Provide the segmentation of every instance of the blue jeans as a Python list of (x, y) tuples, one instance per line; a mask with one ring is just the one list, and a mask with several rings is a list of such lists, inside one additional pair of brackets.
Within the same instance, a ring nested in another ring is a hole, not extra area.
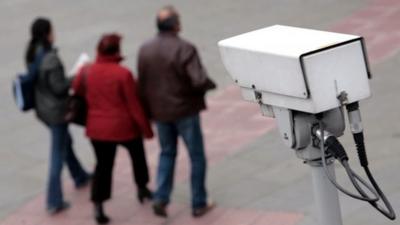
[(56, 125), (50, 125), (49, 127), (51, 135), (51, 148), (50, 157), (49, 174), (47, 192), (47, 209), (62, 207), (64, 201), (63, 196), (62, 189), (61, 174), (64, 161), (67, 165), (76, 187), (78, 187), (83, 184), (87, 182), (89, 178), (89, 174), (83, 169), (80, 163), (76, 157), (73, 151), (72, 144), (72, 139), (68, 129), (68, 124), (58, 124)]
[(198, 114), (195, 115), (183, 118), (173, 122), (156, 122), (161, 150), (158, 169), (157, 180), (157, 186), (154, 198), (156, 202), (168, 204), (170, 200), (170, 196), (173, 186), (174, 171), (177, 152), (177, 142), (178, 136), (181, 136), (187, 148), (190, 157), (191, 167), (191, 182), (192, 204), (192, 208), (198, 208), (206, 206), (207, 196), (205, 185), (206, 171), (206, 160), (204, 150), (203, 139), (200, 124), (200, 119)]

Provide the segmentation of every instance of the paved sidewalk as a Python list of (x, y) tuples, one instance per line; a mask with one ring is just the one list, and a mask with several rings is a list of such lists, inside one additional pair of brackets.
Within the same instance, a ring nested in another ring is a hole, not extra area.
[[(179, 199), (171, 204), (169, 208), (169, 218), (166, 220), (155, 217), (152, 213), (150, 204), (140, 205), (135, 198), (135, 190), (132, 180), (129, 158), (125, 150), (119, 149), (116, 165), (114, 172), (114, 187), (112, 200), (106, 205), (107, 211), (113, 220), (113, 224), (179, 224), (246, 224), (295, 225), (304, 215), (296, 212), (272, 211), (232, 208), (222, 206), (217, 208), (204, 218), (193, 220), (187, 198)], [(203, 114), (203, 122), (209, 165), (211, 167), (239, 150), (250, 141), (255, 139), (267, 132), (275, 126), (272, 119), (261, 117), (257, 105), (252, 106), (241, 100), (237, 87), (229, 87), (222, 92), (209, 99), (209, 106), (210, 110)], [(72, 209), (55, 216), (47, 216), (44, 210), (44, 195), (39, 195), (0, 224), (9, 225), (42, 225), (63, 224), (80, 225), (93, 224), (91, 205), (89, 201), (89, 187), (82, 190), (74, 190), (72, 183), (68, 181), (65, 185), (66, 199), (72, 202)], [(178, 156), (175, 181), (179, 183), (186, 183), (188, 172), (187, 155), (180, 144), (180, 152)], [(147, 154), (152, 176), (154, 179), (158, 153), (158, 146), (155, 139), (146, 143)]]
[(366, 40), (367, 47), (369, 55), (369, 60), (374, 63), (378, 63), (391, 56), (395, 56), (399, 52), (400, 46), (400, 2), (397, 0), (376, 0), (371, 2), (368, 6), (356, 12), (351, 16), (336, 24), (330, 29), (333, 31), (347, 33), (363, 36)]

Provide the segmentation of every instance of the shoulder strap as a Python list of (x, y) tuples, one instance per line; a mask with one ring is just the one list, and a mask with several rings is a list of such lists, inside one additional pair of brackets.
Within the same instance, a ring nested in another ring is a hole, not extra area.
[(30, 74), (36, 77), (39, 71), (40, 66), (46, 53), (42, 48), (40, 48), (35, 56), (35, 58), (33, 62), (29, 65), (28, 70), (29, 74)]

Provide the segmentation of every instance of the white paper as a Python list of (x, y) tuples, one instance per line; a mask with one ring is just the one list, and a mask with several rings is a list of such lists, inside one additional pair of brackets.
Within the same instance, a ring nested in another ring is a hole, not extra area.
[(85, 53), (81, 53), (71, 70), (69, 72), (69, 76), (75, 76), (84, 65), (90, 62), (90, 58), (88, 54), (84, 52)]

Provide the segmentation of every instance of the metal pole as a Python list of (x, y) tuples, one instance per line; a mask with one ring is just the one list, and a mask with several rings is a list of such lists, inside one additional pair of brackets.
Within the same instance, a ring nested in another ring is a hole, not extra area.
[[(312, 171), (312, 177), (314, 190), (314, 194), (319, 222), (320, 225), (343, 225), (342, 220), (339, 201), (338, 196), (338, 191), (326, 176), (324, 169), (320, 163), (309, 163)], [(328, 160), (327, 168), (330, 174), (335, 178), (334, 164)]]

